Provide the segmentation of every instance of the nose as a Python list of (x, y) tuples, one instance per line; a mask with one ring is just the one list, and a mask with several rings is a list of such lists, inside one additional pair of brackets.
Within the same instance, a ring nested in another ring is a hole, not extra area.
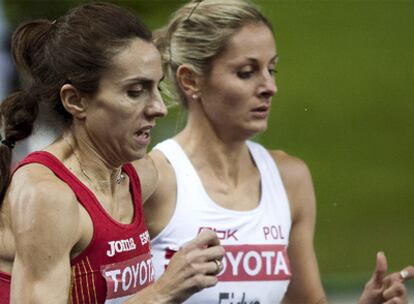
[(166, 116), (168, 112), (167, 108), (160, 94), (158, 92), (149, 103), (146, 108), (146, 114), (148, 117), (155, 118), (160, 118)]
[(269, 98), (276, 94), (277, 90), (276, 82), (275, 79), (271, 73), (270, 74), (267, 70), (263, 76), (261, 85), (259, 93), (261, 96)]

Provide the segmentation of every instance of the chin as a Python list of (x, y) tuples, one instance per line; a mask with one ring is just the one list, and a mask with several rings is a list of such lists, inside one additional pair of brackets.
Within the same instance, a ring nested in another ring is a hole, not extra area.
[(249, 137), (250, 138), (260, 134), (266, 131), (268, 126), (267, 123), (263, 123), (265, 124), (257, 124), (248, 129)]
[(239, 139), (244, 141), (249, 140), (250, 140), (256, 136), (259, 135), (265, 131), (263, 130), (251, 130), (251, 129), (247, 131), (244, 134), (244, 136), (241, 136)]
[(147, 154), (147, 150), (146, 147), (138, 150), (134, 150), (133, 153), (130, 154), (129, 161), (130, 162), (136, 161), (142, 158)]

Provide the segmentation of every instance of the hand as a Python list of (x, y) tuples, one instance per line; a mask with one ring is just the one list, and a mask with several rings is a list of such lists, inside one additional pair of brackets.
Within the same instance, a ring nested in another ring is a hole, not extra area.
[(213, 230), (203, 229), (197, 237), (181, 248), (172, 258), (169, 263), (165, 273), (153, 284), (157, 285), (158, 295), (164, 295), (160, 302), (171, 303), (181, 303), (195, 293), (205, 288), (216, 285), (218, 281), (217, 275), (221, 270), (221, 261), (224, 255), (224, 248), (220, 246), (220, 242)]
[(406, 288), (404, 282), (410, 279), (414, 278), (414, 266), (407, 266), (400, 272), (391, 273), (383, 279), (384, 290), (382, 294), (383, 299), (385, 304), (393, 304), (408, 303), (408, 297)]
[[(357, 304), (399, 304), (408, 303), (407, 291), (403, 283), (407, 280), (414, 278), (414, 267), (410, 266), (406, 267), (403, 271), (390, 274), (386, 276), (387, 268), (388, 270), (387, 260), (383, 252), (378, 252), (377, 255), (375, 271), (370, 279), (366, 284), (363, 292)], [(404, 277), (400, 274), (403, 273)]]

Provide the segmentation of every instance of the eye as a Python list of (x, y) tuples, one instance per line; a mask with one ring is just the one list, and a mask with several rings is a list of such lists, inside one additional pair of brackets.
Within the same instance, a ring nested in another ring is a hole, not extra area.
[(269, 74), (273, 76), (279, 72), (274, 68), (271, 68), (267, 71), (269, 71)]
[(253, 69), (248, 71), (241, 71), (237, 72), (237, 76), (241, 79), (248, 79), (252, 77), (254, 73)]
[(128, 96), (133, 98), (138, 97), (142, 94), (142, 90), (128, 90), (128, 93), (127, 91)]
[(127, 90), (127, 95), (132, 98), (135, 98), (140, 96), (144, 91), (144, 86), (142, 85), (137, 85)]

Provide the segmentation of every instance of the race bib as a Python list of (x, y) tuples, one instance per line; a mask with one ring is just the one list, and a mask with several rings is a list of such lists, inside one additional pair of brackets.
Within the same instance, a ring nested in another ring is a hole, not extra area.
[(105, 304), (115, 304), (122, 303), (131, 296), (144, 288), (153, 282), (154, 282), (154, 270), (150, 253), (144, 254), (129, 260), (102, 266), (101, 271), (102, 276), (105, 278), (107, 287), (107, 292)]
[(250, 245), (224, 245), (225, 250), (225, 254), (222, 261), (223, 265), (223, 269), (218, 276), (219, 281), (229, 281), (233, 282), (240, 281), (272, 281), (289, 280), (291, 276), (290, 266), (285, 245), (263, 244), (264, 245), (255, 244)]

